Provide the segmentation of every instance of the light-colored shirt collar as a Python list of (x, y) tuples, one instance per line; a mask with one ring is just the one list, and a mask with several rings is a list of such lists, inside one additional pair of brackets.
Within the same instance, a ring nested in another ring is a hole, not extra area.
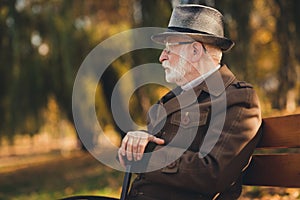
[(186, 91), (192, 89), (197, 86), (201, 84), (205, 79), (215, 72), (220, 69), (221, 65), (216, 66), (218, 67), (212, 69), (206, 73), (200, 76), (186, 84), (182, 86), (181, 87), (183, 91)]

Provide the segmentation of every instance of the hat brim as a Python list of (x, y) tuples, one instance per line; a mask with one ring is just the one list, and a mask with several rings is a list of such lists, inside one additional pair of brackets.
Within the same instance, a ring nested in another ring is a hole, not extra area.
[(165, 33), (160, 33), (152, 36), (151, 39), (155, 42), (161, 44), (165, 44), (166, 42), (167, 37), (174, 36), (186, 36), (190, 37), (196, 41), (202, 42), (206, 44), (210, 44), (218, 47), (223, 51), (225, 52), (230, 50), (234, 45), (234, 42), (231, 40), (227, 38), (223, 37), (219, 37), (207, 34), (197, 33), (176, 32), (163, 32)]

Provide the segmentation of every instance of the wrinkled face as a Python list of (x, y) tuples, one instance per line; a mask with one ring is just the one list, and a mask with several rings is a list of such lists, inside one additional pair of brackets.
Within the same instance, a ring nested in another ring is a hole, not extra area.
[(189, 39), (185, 38), (171, 37), (173, 38), (168, 38), (166, 45), (166, 47), (161, 54), (159, 59), (162, 64), (162, 65), (165, 70), (165, 77), (166, 81), (170, 83), (174, 83), (180, 86), (185, 84), (190, 81), (191, 80), (189, 80), (194, 68), (190, 62), (190, 54), (193, 50), (192, 49), (192, 43), (195, 42)]
[(181, 83), (185, 82), (184, 78), (189, 71), (190, 71), (190, 67), (188, 65), (187, 60), (183, 57), (186, 56), (186, 53), (181, 51), (177, 56), (173, 56), (176, 58), (170, 60), (166, 60), (162, 62), (162, 65), (165, 70), (165, 78), (167, 82), (171, 83), (175, 83), (178, 85), (182, 85), (179, 83)]

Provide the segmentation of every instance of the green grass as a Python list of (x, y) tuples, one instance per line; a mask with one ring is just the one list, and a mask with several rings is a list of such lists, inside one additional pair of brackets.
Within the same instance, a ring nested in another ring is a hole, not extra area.
[[(107, 167), (102, 164), (87, 153), (75, 152), (68, 157), (64, 157), (59, 154), (50, 154), (39, 156), (35, 160), (31, 158), (31, 162), (27, 163), (23, 161), (20, 165), (16, 158), (13, 163), (5, 167), (0, 165), (0, 199), (7, 200), (7, 199), (16, 200), (41, 200), (56, 199), (73, 195), (93, 195), (115, 197), (119, 197), (123, 178), (123, 173)], [(50, 159), (45, 159), (46, 156)]]

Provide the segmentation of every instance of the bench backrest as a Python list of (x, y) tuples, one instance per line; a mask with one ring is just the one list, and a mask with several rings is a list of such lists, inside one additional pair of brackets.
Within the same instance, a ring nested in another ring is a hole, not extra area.
[(248, 168), (246, 170), (243, 179), (243, 185), (267, 186), (290, 187), (300, 187), (300, 114), (297, 115), (284, 116), (280, 117), (264, 118), (261, 129), (262, 133), (262, 137), (253, 156)]

